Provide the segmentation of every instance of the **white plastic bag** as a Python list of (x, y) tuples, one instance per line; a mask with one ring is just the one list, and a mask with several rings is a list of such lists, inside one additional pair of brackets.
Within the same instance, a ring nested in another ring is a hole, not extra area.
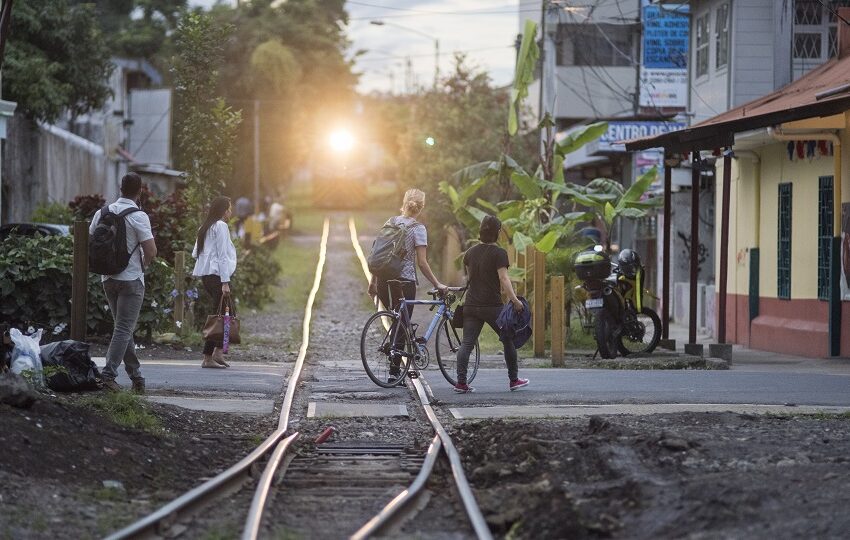
[(38, 386), (43, 386), (42, 367), (40, 356), (40, 348), (39, 343), (42, 336), (42, 329), (40, 329), (31, 336), (26, 336), (18, 329), (12, 328), (9, 333), (14, 345), (11, 358), (11, 371), (19, 375), (23, 372), (29, 370), (32, 372), (32, 379), (34, 384)]

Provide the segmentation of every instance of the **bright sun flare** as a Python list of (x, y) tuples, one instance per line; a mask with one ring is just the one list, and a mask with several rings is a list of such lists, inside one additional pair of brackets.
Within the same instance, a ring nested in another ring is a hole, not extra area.
[(342, 129), (338, 129), (329, 134), (329, 142), (331, 147), (334, 151), (343, 152), (349, 151), (353, 148), (355, 141), (353, 136), (349, 131)]

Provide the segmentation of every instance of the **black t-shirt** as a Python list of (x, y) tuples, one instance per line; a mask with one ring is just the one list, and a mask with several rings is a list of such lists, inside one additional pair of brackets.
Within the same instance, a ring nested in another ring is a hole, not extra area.
[(485, 307), (502, 305), (501, 289), (498, 274), (498, 268), (509, 268), (509, 262), (507, 252), (496, 244), (479, 244), (469, 249), (464, 256), (464, 264), (468, 271), (469, 287), (466, 296), (465, 304), (470, 306)]

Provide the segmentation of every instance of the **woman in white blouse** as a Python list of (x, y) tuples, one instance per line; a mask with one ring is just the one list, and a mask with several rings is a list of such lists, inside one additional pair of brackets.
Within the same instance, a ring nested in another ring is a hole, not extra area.
[[(212, 298), (217, 310), (223, 296), (230, 294), (230, 280), (237, 267), (236, 251), (231, 239), (227, 221), (231, 215), (231, 203), (229, 197), (218, 197), (211, 202), (207, 217), (199, 229), (193, 253), (196, 263), (192, 274), (196, 277), (200, 277), (205, 288)], [(228, 363), (223, 359), (222, 342), (206, 341), (204, 345), (202, 368), (222, 368), (229, 367)]]

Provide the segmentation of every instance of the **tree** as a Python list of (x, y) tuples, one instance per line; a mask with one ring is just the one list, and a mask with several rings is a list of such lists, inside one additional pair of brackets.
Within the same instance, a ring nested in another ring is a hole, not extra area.
[(242, 114), (231, 109), (217, 93), (219, 70), (223, 57), (222, 41), (233, 29), (217, 24), (210, 15), (198, 11), (185, 14), (178, 24), (175, 39), (177, 54), (173, 60), (173, 73), (176, 92), (176, 107), (179, 113), (176, 130), (179, 152), (177, 165), (188, 172), (186, 198), (189, 207), (184, 238), (193, 239), (201, 215), (208, 201), (214, 194), (221, 193), (232, 172), (235, 139)]
[[(186, 8), (187, 0), (94, 0), (97, 15), (110, 48), (114, 54), (130, 57), (140, 57), (150, 59), (156, 56), (167, 41), (167, 36), (175, 29), (181, 13)], [(73, 0), (77, 4), (91, 4), (92, 0)]]
[[(348, 44), (344, 32), (347, 17), (343, 0), (290, 0), (286, 2), (274, 2), (270, 0), (253, 0), (235, 8), (216, 6), (211, 12), (218, 22), (235, 27), (233, 36), (225, 44), (220, 83), (221, 94), (238, 109), (252, 111), (254, 100), (260, 100), (260, 162), (261, 182), (268, 190), (287, 183), (292, 171), (309, 158), (317, 140), (324, 137), (328, 125), (351, 116), (353, 111), (355, 76), (344, 54)], [(236, 170), (232, 190), (246, 192), (254, 170), (253, 154), (254, 134), (253, 115), (249, 114), (239, 134)]]
[(109, 50), (91, 5), (69, 5), (68, 0), (29, 0), (14, 3), (11, 32), (4, 65), (3, 98), (19, 103), (18, 108), (29, 118), (49, 122), (55, 121), (66, 108), (74, 116), (102, 106), (110, 92), (107, 82), (112, 69)]

